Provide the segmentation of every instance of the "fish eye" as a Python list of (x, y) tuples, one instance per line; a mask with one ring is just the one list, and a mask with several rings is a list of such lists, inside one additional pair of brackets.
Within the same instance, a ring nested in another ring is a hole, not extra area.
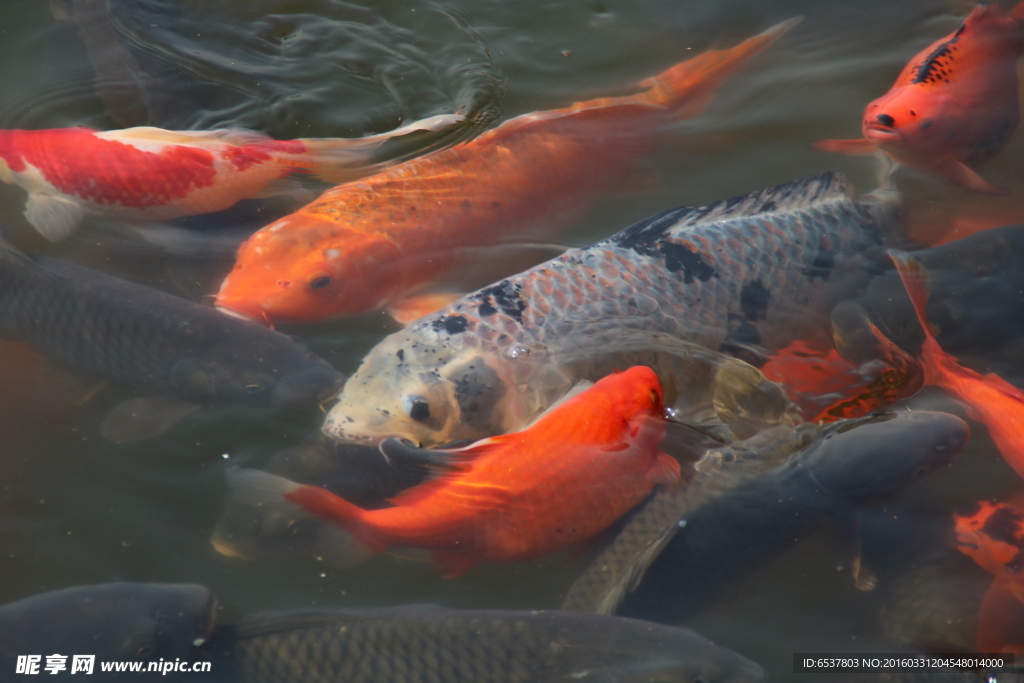
[(263, 392), (265, 387), (259, 384), (253, 383), (245, 386), (245, 391), (250, 395), (255, 395), (259, 394)]
[(403, 407), (407, 415), (416, 422), (424, 422), (430, 418), (430, 405), (424, 397), (416, 395), (406, 396), (403, 402)]
[(143, 658), (151, 656), (155, 651), (155, 646), (151, 643), (146, 643), (137, 647), (136, 653), (138, 656)]
[(329, 286), (332, 282), (332, 278), (323, 274), (322, 276), (318, 276), (309, 281), (309, 288), (315, 290), (322, 289)]

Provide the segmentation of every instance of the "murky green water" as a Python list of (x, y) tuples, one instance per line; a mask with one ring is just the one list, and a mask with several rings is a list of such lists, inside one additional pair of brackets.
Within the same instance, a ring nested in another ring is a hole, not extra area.
[[(942, 0), (835, 2), (796, 0), (585, 1), (334, 2), (326, 0), (110, 0), (117, 22), (154, 74), (145, 87), (160, 100), (160, 126), (177, 129), (246, 126), (281, 137), (358, 135), (391, 129), (401, 120), (465, 109), (485, 122), (628, 88), (631, 84), (712, 45), (728, 45), (798, 13), (806, 21), (725, 86), (703, 117), (677, 125), (677, 134), (627, 194), (604, 200), (568, 239), (584, 245), (665, 208), (704, 203), (828, 170), (843, 170), (862, 191), (873, 188), (874, 168), (869, 159), (831, 156), (809, 149), (816, 139), (858, 136), (861, 108), (886, 90), (909, 57), (959, 23)], [(248, 561), (222, 556), (209, 543), (226, 494), (222, 472), (228, 463), (260, 467), (276, 450), (301, 442), (320, 425), (320, 413), (281, 416), (228, 407), (203, 409), (157, 440), (116, 446), (100, 438), (97, 426), (109, 409), (133, 394), (111, 386), (81, 407), (65, 405), (64, 377), (16, 362), (22, 372), (0, 389), (0, 580), (0, 603), (64, 586), (117, 580), (202, 583), (219, 596), (223, 621), (260, 609), (429, 603), (460, 607), (555, 608), (580, 567), (559, 556), (523, 565), (481, 566), (456, 581), (439, 580), (430, 566), (385, 556), (344, 571), (302, 554)], [(892, 651), (876, 619), (882, 591), (858, 592), (848, 570), (853, 553), (842, 532), (825, 530), (766, 566), (740, 593), (690, 624), (699, 632), (765, 665), (774, 680), (807, 680), (791, 673), (791, 653), (799, 651)], [(56, 20), (41, 0), (4, 0), (0, 15), (0, 128), (119, 127), (94, 93), (92, 64), (74, 23)], [(0, 188), (0, 221), (17, 244), (197, 299), (213, 291), (231, 263), (231, 248), (203, 242), (186, 255), (168, 254), (131, 233), (92, 221), (66, 244), (45, 244), (22, 218), (23, 193), (5, 185)], [(897, 503), (870, 511), (875, 518), (945, 519), (954, 506), (977, 499), (1006, 497), (1020, 484), (977, 428), (967, 452)], [(346, 373), (394, 324), (376, 313), (354, 320), (290, 329)], [(901, 176), (910, 214), (942, 217), (961, 211), (989, 212), (992, 205), (919, 175)], [(993, 182), (1024, 192), (1020, 135), (983, 173)], [(258, 228), (288, 206), (270, 205), (270, 209), (190, 222), (216, 236), (230, 234), (232, 220)], [(897, 540), (875, 552), (879, 566)], [(1012, 197), (997, 209), (1012, 214)]]

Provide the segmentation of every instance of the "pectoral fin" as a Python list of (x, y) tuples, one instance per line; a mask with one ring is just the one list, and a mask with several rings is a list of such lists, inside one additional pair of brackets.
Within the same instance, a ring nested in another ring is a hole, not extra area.
[(407, 325), (412, 322), (443, 308), (460, 299), (464, 294), (448, 292), (446, 293), (435, 293), (412, 296), (389, 304), (386, 309), (388, 314), (397, 322), (403, 325)]
[(1001, 196), (1011, 194), (1008, 189), (994, 185), (985, 180), (973, 170), (961, 162), (949, 156), (931, 168), (934, 173), (950, 183), (968, 190), (980, 193)]
[(817, 150), (826, 152), (860, 156), (867, 156), (873, 154), (878, 151), (878, 147), (868, 140), (864, 138), (860, 139), (824, 140), (814, 142), (812, 146)]
[(155, 396), (135, 398), (121, 404), (109, 413), (100, 425), (100, 432), (103, 437), (116, 443), (134, 442), (150, 439), (163, 433), (179, 422), (182, 418), (200, 408), (200, 405), (168, 397)]
[(681, 476), (681, 469), (678, 461), (674, 458), (662, 452), (658, 452), (652, 465), (646, 476), (648, 480), (656, 484), (671, 485), (679, 483)]
[(477, 563), (474, 559), (461, 555), (447, 551), (439, 550), (432, 550), (431, 556), (437, 572), (442, 578), (449, 579), (456, 578), (465, 573)]
[(53, 195), (30, 193), (26, 204), (25, 215), (28, 221), (47, 239), (52, 242), (57, 242), (65, 239), (73, 233), (80, 223), (84, 216), (84, 211), (81, 205), (76, 201)]

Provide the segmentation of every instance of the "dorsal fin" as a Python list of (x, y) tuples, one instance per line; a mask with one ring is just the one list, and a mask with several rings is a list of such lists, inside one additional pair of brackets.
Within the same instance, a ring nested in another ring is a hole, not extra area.
[(848, 199), (853, 189), (843, 174), (827, 172), (822, 174), (713, 203), (702, 207), (683, 207), (669, 210), (634, 224), (607, 240), (625, 248), (631, 248), (654, 239), (668, 231), (684, 227), (691, 227), (739, 217), (770, 213), (784, 213), (810, 209), (816, 205), (827, 202)]

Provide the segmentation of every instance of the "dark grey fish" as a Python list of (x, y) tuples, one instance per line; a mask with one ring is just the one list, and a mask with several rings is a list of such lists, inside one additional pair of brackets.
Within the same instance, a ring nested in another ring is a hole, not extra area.
[[(355, 444), (341, 444), (318, 434), (307, 443), (274, 453), (264, 470), (296, 482), (320, 486), (366, 509), (385, 506), (387, 499), (420, 482), (425, 472), (395, 458), (382, 458), (379, 449)], [(351, 564), (343, 552), (350, 536), (333, 523), (298, 513), (286, 506), (256, 505), (247, 504), (230, 495), (225, 502), (225, 511), (214, 529), (212, 544), (221, 554), (248, 559), (299, 554), (319, 558), (329, 565), (344, 566)]]
[(193, 404), (238, 403), (279, 407), (311, 405), (331, 397), (343, 379), (328, 363), (311, 353), (302, 341), (166, 293), (54, 259), (28, 256), (3, 243), (0, 247), (0, 336), (22, 341), (65, 366), (125, 385)]
[(96, 655), (97, 660), (150, 660), (184, 658), (192, 656), (195, 647), (203, 643), (212, 632), (216, 600), (207, 589), (199, 585), (113, 583), (69, 588), (28, 597), (0, 607), (0, 681), (13, 680), (17, 655), (69, 655), (75, 654)]
[(602, 547), (571, 587), (562, 605), (562, 610), (600, 614), (613, 614), (627, 593), (632, 592), (640, 582), (646, 570), (680, 528), (679, 522), (740, 484), (748, 484), (769, 470), (779, 466), (805, 447), (818, 436), (820, 429), (813, 424), (804, 424), (796, 428), (783, 426), (770, 429), (744, 441), (708, 451), (695, 466), (689, 481), (680, 487), (659, 487), (647, 501), (630, 515), (611, 540)]
[(564, 394), (577, 379), (597, 379), (618, 367), (640, 364), (655, 367), (666, 389), (666, 405), (679, 401), (697, 414), (711, 404), (723, 424), (749, 414), (769, 425), (772, 402), (757, 371), (747, 365), (746, 377), (735, 359), (724, 360), (720, 352), (738, 353), (759, 349), (778, 350), (797, 338), (829, 330), (829, 315), (837, 300), (854, 296), (868, 276), (864, 256), (895, 228), (896, 198), (885, 194), (852, 200), (844, 177), (825, 174), (697, 208), (675, 208), (637, 223), (593, 246), (575, 250), (480, 290), (384, 339), (367, 355), (325, 420), (324, 432), (340, 440), (375, 444), (389, 437), (402, 437), (424, 447), (464, 438), (476, 439), (520, 429)]
[(684, 524), (653, 563), (635, 592), (627, 596), (618, 613), (669, 623), (683, 623), (724, 596), (733, 587), (753, 573), (768, 557), (778, 554), (820, 526), (825, 519), (839, 517), (855, 507), (898, 491), (950, 460), (964, 446), (970, 432), (965, 422), (950, 414), (934, 412), (900, 412), (835, 423), (824, 428), (815, 441), (780, 465), (715, 497), (680, 520)]
[[(958, 356), (963, 354), (995, 360), (1004, 359), (1019, 365), (1021, 354), (1020, 339), (1024, 336), (1024, 224), (984, 231), (949, 244), (913, 252), (914, 256), (928, 270), (930, 294), (926, 316), (937, 332), (937, 339), (944, 350)], [(874, 343), (863, 321), (868, 318), (890, 339), (905, 349), (917, 350), (924, 338), (902, 283), (893, 269), (873, 280), (861, 296), (838, 306), (832, 316), (844, 354), (859, 359), (870, 357)]]
[(725, 683), (763, 680), (764, 672), (758, 665), (687, 630), (623, 618), (553, 612), (477, 611), (414, 606), (382, 609), (318, 610), (253, 615), (233, 626), (219, 628), (206, 648), (215, 670), (237, 683), (410, 683), (414, 682), (475, 683), (547, 683), (582, 680), (600, 683), (682, 682)]

